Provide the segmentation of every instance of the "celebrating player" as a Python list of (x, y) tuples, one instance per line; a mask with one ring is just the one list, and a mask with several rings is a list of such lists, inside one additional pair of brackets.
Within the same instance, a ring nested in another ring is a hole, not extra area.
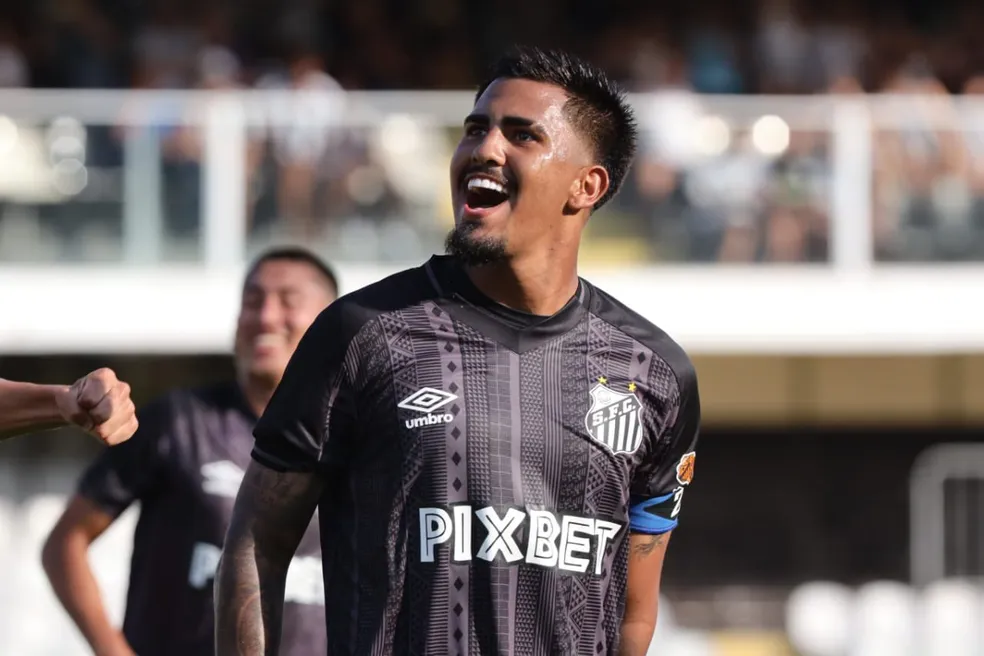
[(285, 567), (313, 512), (319, 508), (324, 554), (329, 654), (645, 654), (655, 626), (660, 577), (669, 534), (676, 525), (684, 489), (692, 479), (700, 411), (695, 372), (686, 354), (665, 333), (577, 275), (578, 246), (588, 217), (615, 194), (633, 157), (636, 138), (634, 120), (620, 91), (603, 73), (566, 54), (530, 49), (502, 59), (478, 94), (450, 168), (456, 224), (444, 255), (342, 298), (321, 314), (302, 341), (255, 432), (256, 444), (234, 511), (217, 580), (217, 654), (277, 654)]
[[(235, 342), (238, 381), (197, 389), (174, 391), (141, 411), (142, 427), (128, 443), (106, 451), (84, 474), (77, 492), (44, 547), (43, 564), (56, 594), (97, 655), (204, 656), (214, 654), (212, 581), (235, 498), (253, 446), (252, 429), (281, 378), (298, 341), (321, 310), (336, 298), (337, 287), (334, 273), (311, 253), (297, 249), (277, 249), (264, 254), (253, 264), (245, 280)], [(280, 653), (292, 656), (324, 656), (326, 651), (320, 545), (316, 526), (293, 535), (295, 542), (304, 534), (296, 559), (283, 562), (292, 569), (279, 593), (288, 602), (284, 617), (284, 646)], [(125, 618), (121, 633), (109, 623), (87, 558), (87, 548), (135, 500), (142, 504), (135, 536)]]
[(103, 368), (87, 374), (70, 386), (56, 385), (43, 385), (0, 379), (0, 440), (18, 435), (70, 425), (78, 427), (110, 446), (126, 441), (133, 435), (138, 426), (134, 405), (130, 397), (130, 386), (118, 380), (116, 375), (111, 369)]

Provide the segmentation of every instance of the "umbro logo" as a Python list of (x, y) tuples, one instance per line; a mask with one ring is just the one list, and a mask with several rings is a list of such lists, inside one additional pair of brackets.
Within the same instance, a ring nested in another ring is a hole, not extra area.
[(441, 390), (425, 387), (417, 391), (398, 403), (398, 407), (423, 413), (430, 413), (444, 406), (458, 398), (456, 395)]
[(410, 429), (429, 425), (449, 423), (454, 419), (453, 415), (449, 413), (437, 414), (430, 414), (458, 398), (455, 394), (428, 387), (424, 387), (404, 399), (397, 404), (399, 408), (426, 414), (423, 416), (405, 420), (406, 427)]

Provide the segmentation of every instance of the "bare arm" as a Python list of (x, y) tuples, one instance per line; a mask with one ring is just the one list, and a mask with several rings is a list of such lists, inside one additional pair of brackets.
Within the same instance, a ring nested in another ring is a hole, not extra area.
[(620, 656), (645, 656), (649, 648), (656, 625), (660, 582), (663, 564), (671, 532), (657, 535), (639, 534), (630, 534), (630, 548), (625, 612), (621, 629)]
[(320, 478), (313, 473), (280, 473), (253, 461), (247, 470), (235, 504), (216, 579), (215, 592), (216, 656), (276, 656), (279, 647), (287, 570), (296, 549), (313, 515), (321, 493), (322, 485)]
[(120, 631), (112, 625), (105, 611), (99, 587), (88, 562), (88, 551), (90, 544), (112, 524), (113, 518), (82, 497), (75, 495), (47, 539), (42, 552), (42, 564), (54, 592), (97, 656), (131, 656), (133, 652)]
[(114, 445), (127, 440), (133, 435), (138, 425), (129, 385), (118, 380), (113, 371), (103, 368), (90, 373), (77, 381), (71, 386), (34, 384), (0, 379), (0, 440), (22, 434), (73, 424), (109, 445)]
[(68, 393), (68, 386), (42, 385), (0, 379), (0, 440), (24, 433), (44, 430), (68, 424), (60, 414), (56, 399), (57, 395)]

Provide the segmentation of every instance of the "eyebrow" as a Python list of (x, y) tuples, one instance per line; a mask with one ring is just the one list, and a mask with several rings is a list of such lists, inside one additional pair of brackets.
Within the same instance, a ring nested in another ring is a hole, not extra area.
[[(516, 116), (506, 116), (502, 118), (501, 123), (507, 127), (514, 127), (528, 128), (538, 133), (543, 133), (543, 127), (535, 121), (527, 118)], [(464, 121), (464, 125), (475, 124), (486, 126), (490, 125), (490, 120), (488, 116), (484, 114), (469, 114)]]

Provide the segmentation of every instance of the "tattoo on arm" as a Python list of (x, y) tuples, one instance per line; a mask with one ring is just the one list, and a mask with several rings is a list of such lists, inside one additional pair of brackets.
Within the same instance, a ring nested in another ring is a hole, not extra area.
[(636, 542), (633, 546), (633, 554), (637, 556), (647, 556), (657, 549), (665, 540), (665, 534), (660, 534), (656, 535), (647, 535)]
[(216, 653), (220, 655), (259, 656), (278, 653), (287, 570), (297, 546), (311, 519), (320, 494), (320, 481), (314, 474), (280, 473), (251, 463), (239, 492), (226, 538), (215, 587)]

